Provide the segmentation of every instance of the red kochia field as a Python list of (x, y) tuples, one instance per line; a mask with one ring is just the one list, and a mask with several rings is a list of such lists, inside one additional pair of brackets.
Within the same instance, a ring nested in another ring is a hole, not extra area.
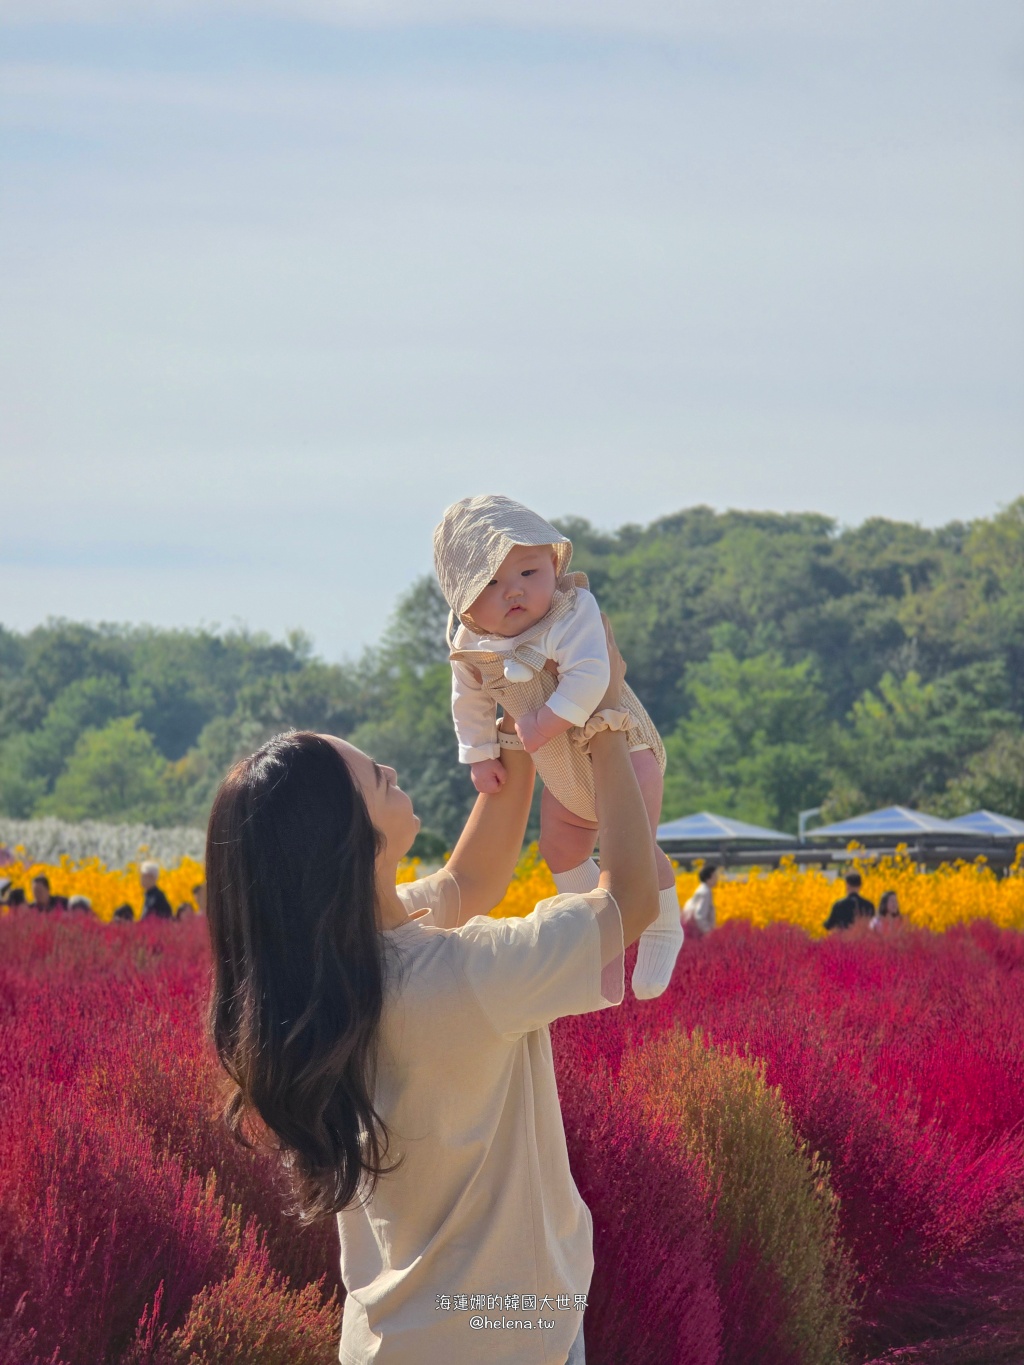
[[(585, 1325), (590, 1365), (821, 1365), (872, 1361), (983, 1365), (1024, 1361), (1024, 936), (980, 922), (939, 935), (903, 926), (814, 942), (787, 925), (758, 930), (736, 920), (683, 952), (670, 992), (657, 1001), (560, 1022), (552, 1032), (575, 1178), (594, 1215), (597, 1265)], [(233, 1144), (212, 1116), (217, 1078), (202, 1032), (209, 963), (203, 922), (106, 926), (77, 919), (10, 914), (0, 926), (0, 1365), (201, 1365), (206, 1362), (303, 1365), (336, 1360), (340, 1313), (333, 1223), (305, 1233), (286, 1217), (274, 1164)]]

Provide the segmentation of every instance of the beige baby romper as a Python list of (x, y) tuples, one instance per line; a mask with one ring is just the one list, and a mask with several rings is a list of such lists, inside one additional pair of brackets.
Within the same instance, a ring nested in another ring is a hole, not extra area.
[[(571, 613), (576, 605), (576, 589), (589, 587), (584, 573), (566, 573), (558, 578), (552, 604), (544, 618), (515, 639), (513, 648), (501, 653), (472, 649), (451, 649), (450, 660), (470, 667), (481, 682), (483, 692), (516, 720), (545, 704), (559, 683), (556, 674), (545, 668), (546, 657), (532, 645), (553, 623)], [(585, 820), (596, 821), (595, 793), (592, 767), (582, 729), (574, 728), (548, 741), (532, 755), (543, 783), (563, 806)], [(662, 740), (651, 718), (628, 685), (623, 684), (621, 708), (630, 715), (629, 741), (631, 750), (651, 748), (663, 773), (666, 761)], [(504, 664), (511, 657), (532, 669), (532, 678), (524, 682), (509, 681), (504, 675)]]

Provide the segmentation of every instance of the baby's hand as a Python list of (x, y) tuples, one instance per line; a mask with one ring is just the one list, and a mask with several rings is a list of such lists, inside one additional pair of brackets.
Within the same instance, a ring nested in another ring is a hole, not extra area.
[(503, 765), (499, 759), (489, 759), (470, 764), (470, 771), (473, 784), (477, 791), (483, 794), (494, 794), (500, 790), (506, 779), (506, 773)]
[(556, 736), (572, 728), (572, 723), (557, 716), (546, 704), (535, 711), (527, 713), (516, 722), (516, 731), (527, 752), (532, 753), (536, 751)]

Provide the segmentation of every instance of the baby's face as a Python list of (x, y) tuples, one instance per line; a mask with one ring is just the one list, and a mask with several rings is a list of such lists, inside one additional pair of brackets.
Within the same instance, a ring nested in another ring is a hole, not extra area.
[(517, 636), (542, 619), (550, 607), (556, 583), (555, 554), (552, 546), (515, 546), (501, 564), (495, 576), (465, 613), (481, 634), (508, 637)]

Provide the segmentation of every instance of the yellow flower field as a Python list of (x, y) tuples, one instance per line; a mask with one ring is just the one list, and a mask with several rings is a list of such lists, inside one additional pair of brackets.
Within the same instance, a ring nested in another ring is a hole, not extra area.
[[(911, 923), (937, 931), (971, 919), (988, 918), (1001, 927), (1024, 930), (1024, 878), (1021, 847), (1012, 875), (1001, 878), (982, 861), (944, 865), (936, 871), (922, 872), (904, 855), (875, 862), (851, 850), (852, 861), (864, 878), (863, 894), (876, 904), (882, 892), (896, 890), (903, 916)], [(832, 903), (844, 894), (841, 879), (833, 880), (817, 869), (801, 870), (789, 859), (777, 870), (750, 869), (740, 877), (719, 881), (714, 890), (717, 921), (741, 917), (760, 927), (779, 920), (797, 925), (813, 936), (823, 936), (823, 925)], [(539, 859), (534, 845), (522, 857), (515, 879), (501, 905), (493, 913), (497, 916), (526, 915), (538, 900), (555, 894), (554, 884), (546, 865)], [(698, 883), (696, 872), (678, 872), (677, 885), (681, 903), (691, 895)]]
[[(884, 890), (896, 890), (903, 916), (913, 924), (936, 931), (976, 918), (987, 918), (1000, 927), (1024, 930), (1024, 845), (1009, 877), (998, 876), (980, 859), (923, 872), (905, 855), (876, 862), (851, 849), (851, 859), (864, 878), (863, 894), (876, 903)], [(832, 880), (819, 870), (802, 870), (786, 859), (778, 870), (750, 869), (741, 876), (718, 881), (714, 894), (718, 922), (740, 917), (760, 927), (779, 920), (792, 923), (813, 936), (821, 936), (830, 905), (843, 894), (841, 880)], [(57, 865), (15, 862), (0, 871), (31, 898), (31, 877), (45, 872), (55, 895), (88, 897), (98, 918), (110, 921), (118, 905), (129, 904), (137, 917), (141, 912), (143, 896), (136, 864), (124, 869), (107, 869), (97, 858), (76, 862), (65, 858)], [(526, 915), (538, 901), (555, 894), (554, 882), (533, 844), (525, 851), (507, 895), (492, 914), (500, 917)], [(175, 868), (161, 871), (160, 884), (174, 909), (185, 903), (195, 907), (193, 888), (204, 880), (203, 865), (195, 859), (185, 859)], [(697, 886), (696, 873), (680, 871), (676, 882), (683, 902)], [(421, 874), (417, 860), (409, 860), (400, 871), (399, 880), (410, 880)]]
[[(138, 864), (132, 864), (124, 869), (109, 869), (97, 858), (74, 862), (66, 857), (58, 864), (15, 862), (0, 869), (0, 877), (10, 878), (14, 887), (23, 889), (28, 900), (32, 898), (31, 884), (33, 877), (42, 874), (49, 878), (52, 894), (67, 897), (82, 895), (90, 900), (95, 914), (104, 921), (112, 920), (115, 910), (123, 904), (130, 904), (137, 919), (141, 915), (144, 893), (140, 883)], [(174, 910), (186, 903), (197, 909), (193, 889), (205, 880), (203, 863), (187, 857), (175, 869), (162, 869), (159, 883)]]

